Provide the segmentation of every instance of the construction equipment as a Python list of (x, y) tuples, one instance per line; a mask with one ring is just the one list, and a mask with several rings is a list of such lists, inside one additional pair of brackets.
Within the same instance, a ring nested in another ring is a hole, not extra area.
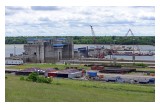
[(94, 26), (90, 25), (91, 29), (91, 32), (93, 37), (94, 45), (96, 42), (95, 33), (93, 29), (93, 27)]
[[(132, 36), (134, 37), (134, 35), (131, 29), (129, 29), (125, 36), (126, 38), (128, 35), (130, 31), (131, 35)], [(140, 50), (138, 45), (136, 45), (137, 49), (139, 52), (140, 54)], [(133, 37), (133, 47), (134, 45), (134, 41), (135, 39)], [(134, 46), (133, 49), (134, 51)]]
[[(104, 58), (104, 54), (100, 52), (101, 50), (101, 48), (97, 45), (95, 49), (96, 49), (96, 53), (97, 53), (96, 57), (99, 58)], [(94, 26), (90, 25), (92, 35), (94, 44), (96, 44), (96, 40), (95, 33), (93, 29), (93, 27)]]

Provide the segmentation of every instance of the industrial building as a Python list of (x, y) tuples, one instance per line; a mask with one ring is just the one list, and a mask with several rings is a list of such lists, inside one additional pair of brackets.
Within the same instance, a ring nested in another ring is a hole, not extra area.
[(27, 44), (24, 45), (24, 51), (23, 58), (25, 62), (40, 63), (54, 63), (61, 60), (66, 60), (73, 59), (74, 57), (74, 52), (73, 41), (71, 37), (67, 37), (63, 38), (56, 37), (54, 38), (28, 38), (27, 40)]

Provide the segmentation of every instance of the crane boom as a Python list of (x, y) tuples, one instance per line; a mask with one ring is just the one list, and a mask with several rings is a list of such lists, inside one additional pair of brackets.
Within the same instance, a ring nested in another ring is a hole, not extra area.
[[(125, 36), (128, 36), (129, 32), (130, 32), (133, 37), (135, 36), (134, 35), (131, 29), (129, 29)], [(138, 51), (140, 52), (139, 46), (137, 44), (136, 46)], [(134, 40), (136, 39), (132, 39)], [(133, 49), (134, 49), (134, 48), (133, 47)]]
[(129, 29), (125, 36), (128, 36), (129, 32), (131, 32), (131, 35), (134, 36), (134, 35), (131, 29)]
[(93, 37), (94, 45), (96, 43), (95, 34), (94, 29), (93, 31), (93, 27), (94, 26), (90, 25), (91, 29), (91, 32)]

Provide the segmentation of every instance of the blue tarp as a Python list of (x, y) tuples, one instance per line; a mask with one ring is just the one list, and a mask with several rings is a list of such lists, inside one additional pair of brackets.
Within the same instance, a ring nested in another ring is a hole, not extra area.
[(66, 40), (66, 38), (57, 38), (57, 40), (64, 41), (62, 40)]

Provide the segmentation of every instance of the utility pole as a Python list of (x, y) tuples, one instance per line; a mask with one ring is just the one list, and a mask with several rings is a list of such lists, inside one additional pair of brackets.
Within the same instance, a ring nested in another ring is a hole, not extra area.
[(135, 56), (134, 43), (135, 39), (133, 37), (133, 56), (132, 54), (133, 65), (135, 62)]
[(15, 37), (14, 39), (14, 57), (16, 54), (16, 50), (15, 41)]

